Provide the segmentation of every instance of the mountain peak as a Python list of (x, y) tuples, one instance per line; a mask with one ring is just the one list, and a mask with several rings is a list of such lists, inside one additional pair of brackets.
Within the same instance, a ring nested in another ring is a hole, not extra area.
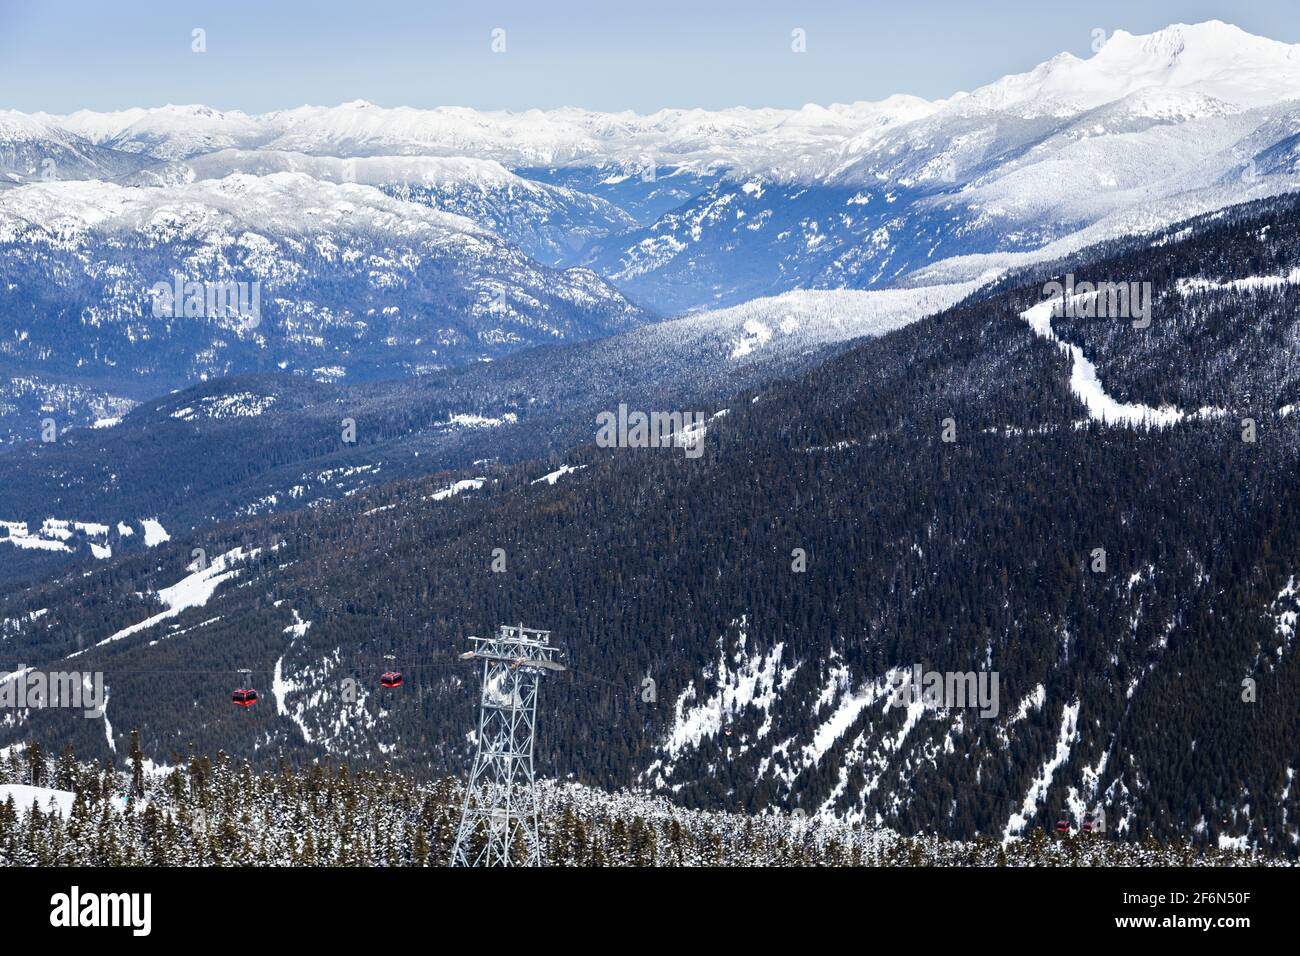
[(1094, 55), (1085, 60), (1068, 53), (1059, 54), (1026, 73), (1010, 75), (975, 91), (968, 100), (974, 105), (992, 109), (1029, 108), (1034, 110), (1089, 109), (1152, 88), (1186, 90), (1247, 108), (1274, 104), (1300, 96), (1300, 47), (1253, 35), (1236, 26), (1216, 19), (1194, 24), (1176, 23), (1150, 34), (1136, 35), (1117, 29)]
[(1174, 63), (1188, 58), (1222, 61), (1280, 57), (1284, 60), (1297, 60), (1299, 47), (1249, 33), (1234, 25), (1217, 19), (1194, 24), (1176, 23), (1150, 34), (1135, 35), (1122, 30), (1115, 30), (1097, 56), (1108, 59), (1118, 58)]
[(1167, 53), (1171, 55), (1179, 55), (1189, 43), (1196, 44), (1202, 42), (1241, 44), (1277, 44), (1274, 41), (1251, 34), (1234, 25), (1215, 19), (1194, 24), (1175, 23), (1149, 34), (1133, 34), (1121, 29), (1114, 30), (1107, 43), (1135, 43), (1145, 51), (1154, 54)]

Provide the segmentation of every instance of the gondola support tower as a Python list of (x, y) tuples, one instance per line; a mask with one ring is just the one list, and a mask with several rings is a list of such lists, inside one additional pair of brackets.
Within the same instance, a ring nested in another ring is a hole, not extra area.
[(461, 817), (450, 863), (454, 866), (539, 866), (543, 865), (539, 828), (539, 812), (534, 763), (537, 700), (541, 679), (546, 672), (564, 672), (560, 649), (550, 644), (550, 632), (520, 625), (502, 625), (494, 638), (470, 637), (473, 649), (461, 655), (462, 660), (483, 664), (476, 753), (466, 785)]

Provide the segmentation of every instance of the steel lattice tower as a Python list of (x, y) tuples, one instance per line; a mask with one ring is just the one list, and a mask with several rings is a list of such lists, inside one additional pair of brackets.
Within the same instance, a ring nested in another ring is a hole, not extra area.
[[(566, 670), (556, 659), (560, 649), (549, 644), (550, 632), (519, 626), (502, 625), (494, 638), (470, 637), (475, 649), (462, 654), (462, 659), (483, 662), (480, 711), (476, 754), (466, 786), (462, 814), (450, 862), (454, 866), (519, 866), (510, 856), (517, 839), (525, 850), (524, 866), (542, 866), (533, 758), (537, 697), (543, 672)], [(480, 827), (486, 832), (486, 843), (480, 848), (475, 848)]]

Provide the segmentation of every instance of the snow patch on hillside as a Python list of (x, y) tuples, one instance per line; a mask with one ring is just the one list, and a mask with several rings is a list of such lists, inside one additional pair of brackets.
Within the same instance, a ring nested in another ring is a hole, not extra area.
[(553, 486), (560, 478), (566, 475), (582, 469), (588, 466), (572, 466), (565, 464), (558, 469), (532, 481), (531, 484), (546, 483)]
[(461, 479), (448, 487), (432, 494), (424, 499), (437, 501), (444, 500), (467, 491), (480, 489), (486, 482), (486, 478)]
[(1293, 574), (1271, 603), (1270, 612), (1274, 620), (1275, 632), (1281, 641), (1275, 652), (1279, 658), (1292, 646), (1295, 637), (1297, 622), (1300, 617), (1300, 585), (1297, 584), (1296, 578)]
[[(304, 719), (302, 707), (289, 708), (288, 695), (306, 686), (284, 677), (284, 659), (289, 649), (278, 658), (274, 666), (272, 689), (277, 715), (289, 718), (299, 729), (305, 742), (309, 744), (313, 743), (313, 737)], [(291, 635), (289, 648), (311, 628), (312, 622), (303, 620), (296, 609), (292, 609), (294, 623), (284, 628), (284, 633)]]
[(663, 324), (657, 332), (663, 334), (706, 331), (725, 338), (722, 348), (732, 362), (753, 361), (773, 354), (841, 342), (860, 337), (882, 335), (947, 309), (978, 289), (983, 280), (905, 289), (871, 290), (799, 290), (772, 297), (755, 299), (733, 307), (701, 313)]
[(25, 521), (0, 521), (0, 543), (8, 543), (18, 548), (65, 552), (75, 552), (76, 538), (88, 545), (93, 557), (100, 559), (111, 557), (111, 549), (106, 541), (110, 530), (108, 525), (95, 522), (87, 522), (49, 517), (43, 520), (40, 529), (32, 532)]
[(1039, 804), (1044, 800), (1057, 770), (1064, 765), (1079, 735), (1077, 724), (1080, 702), (1076, 701), (1063, 707), (1061, 725), (1055, 750), (1043, 764), (1030, 785), (1020, 810), (1011, 815), (1004, 833), (1004, 841), (1020, 834), (1031, 819), (1036, 815)]
[(1229, 280), (1213, 280), (1202, 278), (1186, 278), (1178, 280), (1176, 287), (1179, 294), (1185, 296), (1198, 293), (1208, 292), (1277, 290), (1285, 286), (1300, 284), (1300, 268), (1296, 268), (1286, 274), (1265, 276), (1252, 276)]
[(72, 550), (61, 540), (30, 533), (26, 522), (10, 521), (0, 521), (0, 530), (6, 531), (6, 536), (0, 537), (0, 541), (11, 544), (18, 548), (68, 552)]
[(172, 411), (170, 418), (192, 422), (201, 417), (214, 420), (237, 418), (256, 417), (262, 414), (276, 402), (275, 396), (261, 395), (249, 392), (242, 392), (233, 394), (208, 396), (201, 399), (193, 406), (189, 406)]
[(517, 413), (505, 413), (499, 417), (490, 417), (463, 413), (450, 415), (447, 424), (473, 428), (498, 427), (507, 424), (512, 424), (518, 421)]
[(234, 566), (256, 556), (261, 550), (256, 548), (246, 552), (239, 546), (217, 557), (205, 568), (199, 568), (197, 560), (187, 567), (193, 571), (173, 585), (158, 591), (158, 597), (166, 609), (135, 624), (119, 630), (95, 646), (101, 646), (130, 636), (168, 619), (176, 617), (186, 610), (205, 605), (222, 583), (240, 574), (241, 569)]
[(8, 618), (0, 619), (0, 638), (12, 634), (21, 632), (25, 626), (35, 622), (49, 613), (49, 608), (42, 608), (25, 614), (15, 618)]
[(813, 733), (809, 744), (805, 746), (803, 753), (807, 764), (818, 764), (822, 758), (859, 718), (866, 709), (882, 699), (888, 704), (887, 693), (901, 671), (895, 667), (878, 680), (864, 685), (856, 691), (851, 690), (849, 669), (843, 665), (831, 669), (827, 684), (816, 703), (815, 714), (819, 715), (823, 709), (838, 698), (838, 702)]
[(652, 763), (641, 776), (663, 787), (665, 776), (671, 776), (675, 761), (687, 750), (698, 748), (706, 738), (720, 738), (746, 749), (752, 742), (738, 737), (727, 738), (725, 729), (749, 709), (759, 711), (765, 717), (753, 736), (761, 740), (770, 730), (770, 713), (780, 690), (789, 680), (798, 666), (784, 667), (780, 664), (785, 644), (776, 642), (767, 653), (751, 655), (747, 648), (748, 636), (742, 621), (734, 652), (730, 656), (726, 653), (724, 637), (718, 637), (718, 658), (702, 675), (702, 680), (713, 682), (715, 690), (702, 699), (693, 680), (674, 702), (674, 719), (660, 747), (663, 758)]
[(156, 518), (145, 518), (139, 522), (143, 530), (145, 545), (151, 548), (170, 540), (170, 535)]

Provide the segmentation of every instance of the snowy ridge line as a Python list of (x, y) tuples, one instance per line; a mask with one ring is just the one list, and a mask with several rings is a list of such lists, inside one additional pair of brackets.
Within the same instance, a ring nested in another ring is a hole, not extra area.
[[(402, 173), (423, 172), (444, 183), (450, 177), (493, 185), (508, 181), (495, 166), (611, 166), (610, 183), (637, 173), (648, 154), (664, 165), (706, 174), (721, 166), (781, 167), (791, 152), (834, 158), (845, 143), (931, 114), (942, 104), (898, 94), (881, 101), (800, 108), (663, 109), (649, 114), (596, 112), (572, 107), (521, 112), (475, 110), (462, 107), (387, 108), (359, 100), (331, 107), (308, 106), (256, 115), (189, 105), (101, 113), (84, 110), (64, 116), (9, 114), (29, 124), (44, 123), (45, 136), (67, 132), (116, 149), (182, 162), (225, 151), (228, 165), (242, 149), (268, 151), (280, 157), (278, 167), (320, 173), (330, 157), (356, 158), (358, 179), (395, 167)], [(476, 164), (464, 166), (463, 156), (474, 156)]]
[(348, 183), (336, 184), (285, 171), (261, 177), (235, 173), (222, 179), (144, 188), (126, 186), (101, 180), (71, 180), (31, 183), (0, 193), (0, 240), (13, 241), (21, 237), (40, 238), (59, 248), (74, 248), (91, 234), (138, 230), (155, 232), (184, 226), (187, 235), (211, 235), (233, 240), (247, 232), (265, 231), (267, 218), (273, 216), (277, 234), (299, 238), (319, 235), (324, 231), (385, 231), (394, 236), (483, 238), (493, 236), (492, 231), (462, 216), (391, 198), (375, 187)]

